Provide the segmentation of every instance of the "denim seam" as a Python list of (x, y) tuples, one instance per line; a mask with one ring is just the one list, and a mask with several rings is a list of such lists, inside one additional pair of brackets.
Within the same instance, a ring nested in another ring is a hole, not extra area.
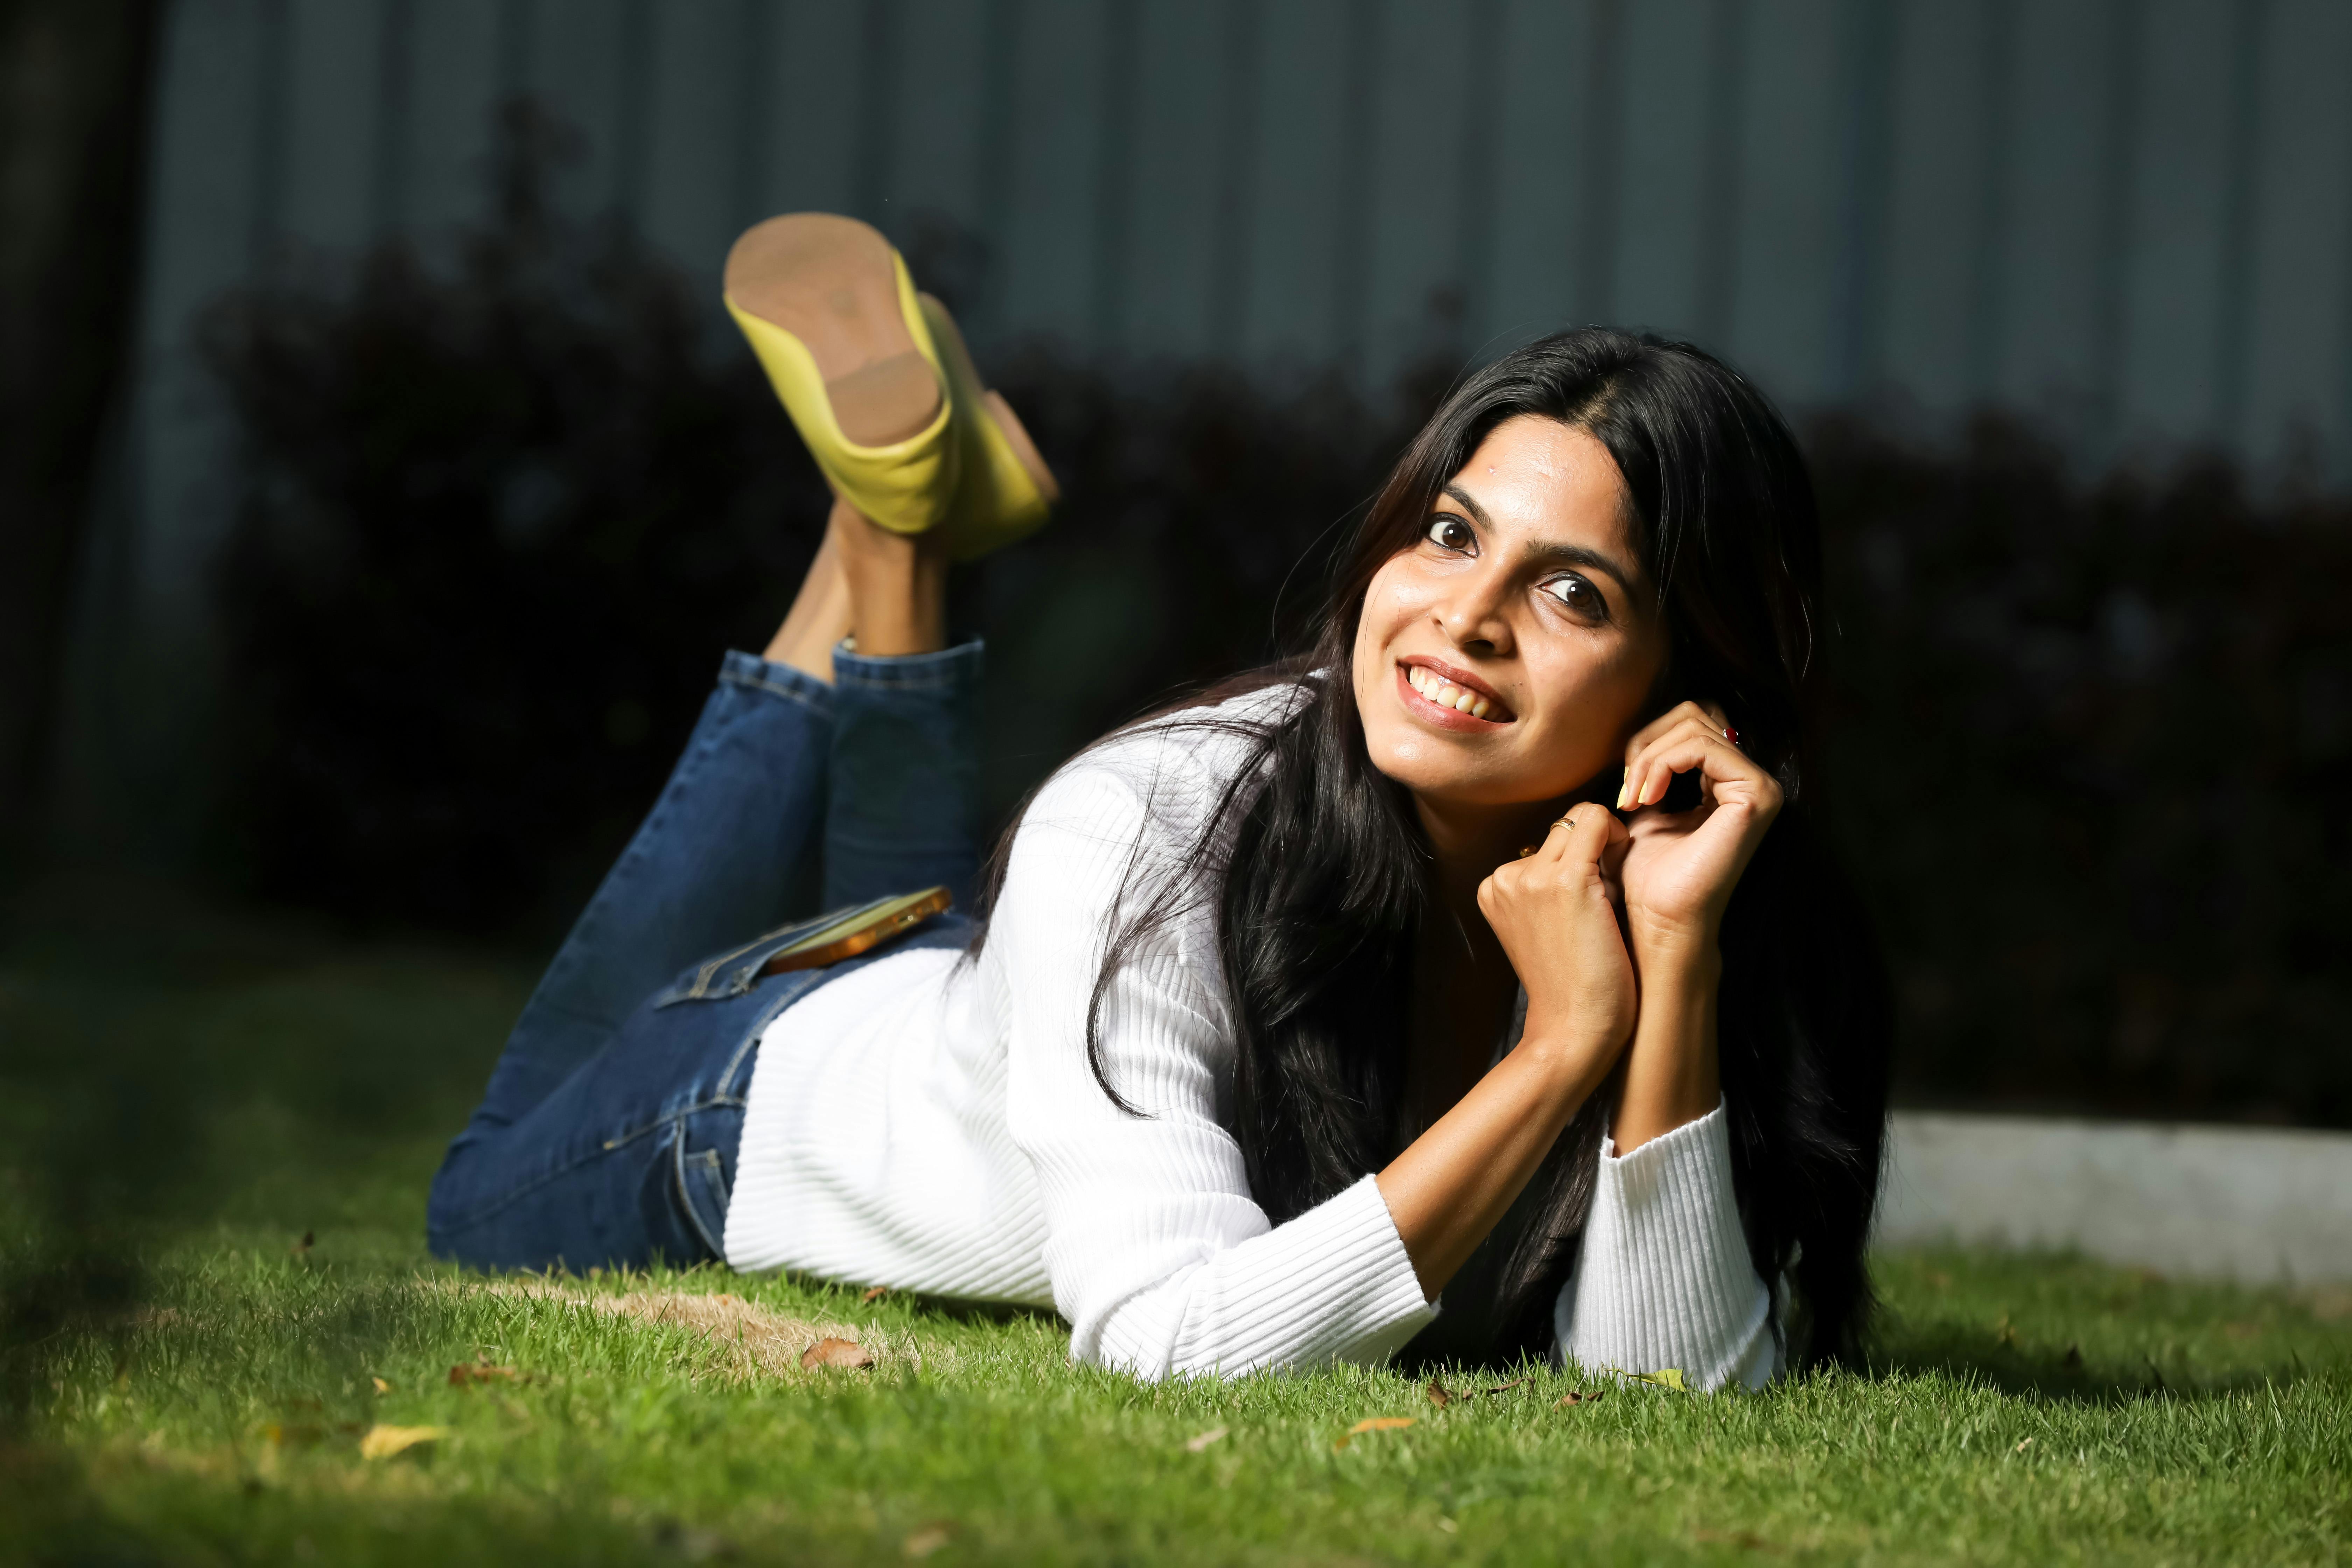
[(727, 670), (721, 673), (720, 679), (723, 683), (761, 690), (799, 704), (822, 717), (832, 717), (827, 705), (816, 701), (811, 694), (782, 684)]
[[(749, 1053), (756, 1048), (773, 1016), (772, 1015), (749, 1032), (737, 1047), (717, 1081), (717, 1089), (722, 1093), (731, 1093), (736, 1074)], [(792, 999), (796, 1001), (810, 994), (815, 987), (800, 993)], [(748, 1085), (744, 1094), (748, 1103)]]
[[(674, 1143), (673, 1163), (680, 1204), (688, 1221), (714, 1257), (724, 1261), (723, 1237), (713, 1238), (687, 1185), (685, 1140), (682, 1134)], [(704, 1153), (712, 1155), (715, 1163), (715, 1151), (705, 1150)]]
[[(834, 973), (820, 972), (820, 976), (801, 989), (787, 991), (782, 988), (754, 1014), (754, 1018), (714, 1084), (714, 1092), (723, 1095), (733, 1095), (735, 1076), (744, 1061), (763, 1038), (765, 1031), (784, 1010), (811, 994), (837, 975)], [(743, 1103), (748, 1104), (749, 1084), (743, 1089)]]
[(614, 1153), (626, 1145), (661, 1130), (664, 1125), (682, 1121), (686, 1117), (712, 1109), (746, 1106), (747, 1101), (740, 1096), (727, 1095), (714, 1097), (656, 1117), (652, 1122), (600, 1142), (596, 1147), (515, 1187), (495, 1200), (442, 1226), (445, 1234), (471, 1228), (543, 1186), (599, 1158)]

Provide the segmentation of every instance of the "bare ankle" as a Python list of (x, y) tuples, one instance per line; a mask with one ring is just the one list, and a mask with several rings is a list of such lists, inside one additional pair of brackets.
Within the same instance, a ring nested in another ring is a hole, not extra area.
[(904, 536), (878, 527), (838, 498), (828, 523), (828, 542), (836, 547), (847, 589), (850, 625), (858, 654), (867, 657), (897, 657), (938, 651), (946, 647), (946, 605), (947, 559), (928, 536)]
[(851, 631), (851, 596), (837, 542), (829, 527), (791, 608), (762, 656), (772, 662), (785, 664), (828, 684), (834, 680), (833, 650)]

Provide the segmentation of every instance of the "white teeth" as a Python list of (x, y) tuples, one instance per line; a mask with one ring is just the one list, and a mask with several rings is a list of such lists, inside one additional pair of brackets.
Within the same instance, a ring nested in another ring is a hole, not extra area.
[(1451, 708), (1484, 719), (1492, 710), (1493, 704), (1487, 698), (1434, 675), (1423, 667), (1407, 666), (1407, 679), (1412, 688), (1436, 705)]

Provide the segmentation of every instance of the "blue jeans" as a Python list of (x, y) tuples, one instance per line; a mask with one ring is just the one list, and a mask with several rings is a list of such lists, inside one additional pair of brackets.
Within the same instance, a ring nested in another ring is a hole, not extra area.
[(865, 963), (916, 946), (964, 946), (970, 925), (950, 914), (848, 963), (760, 979), (763, 961), (829, 916), (789, 908), (795, 889), (813, 886), (820, 853), (826, 910), (945, 883), (964, 904), (976, 869), (976, 700), (982, 651), (976, 642), (940, 653), (883, 659), (836, 653), (835, 685), (740, 652), (729, 652), (696, 728), (656, 803), (577, 921), (516, 1023), (478, 1109), (451, 1145), (429, 1194), (428, 1243), (436, 1255), (483, 1268), (628, 1266), (720, 1258), (748, 1089), (761, 1030), (793, 1000)]

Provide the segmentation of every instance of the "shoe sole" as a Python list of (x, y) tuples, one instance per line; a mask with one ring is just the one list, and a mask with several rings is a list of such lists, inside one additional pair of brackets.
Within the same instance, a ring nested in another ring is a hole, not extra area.
[(856, 220), (823, 214), (795, 214), (766, 220), (744, 233), (729, 252), (722, 282), (727, 297), (738, 309), (790, 334), (806, 348), (824, 380), (826, 397), (843, 436), (862, 447), (886, 447), (921, 433), (939, 417), (942, 395), (938, 377), (915, 343), (904, 321), (892, 249), (877, 231)]

